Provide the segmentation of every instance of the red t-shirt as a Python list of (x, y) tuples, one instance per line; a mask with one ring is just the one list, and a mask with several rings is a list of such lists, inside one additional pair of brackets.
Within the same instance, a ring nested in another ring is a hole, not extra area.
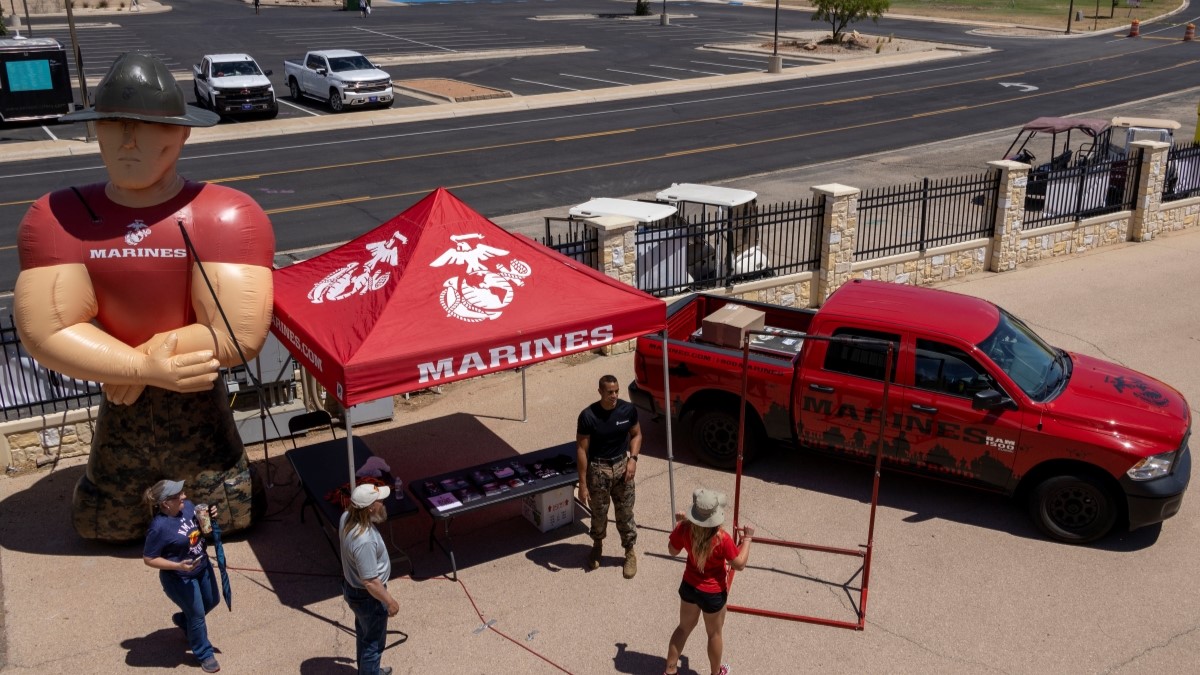
[(164, 204), (145, 208), (128, 208), (106, 198), (103, 182), (82, 187), (55, 191), (36, 200), (19, 225), (18, 244), (21, 270), (65, 264), (85, 264), (98, 303), (96, 321), (105, 331), (129, 345), (138, 346), (155, 334), (196, 323), (191, 298), (193, 260), (177, 224), (181, 219), (202, 263), (233, 263), (271, 268), (274, 250), (274, 231), (265, 213), (248, 195), (224, 186), (187, 182), (179, 194)]
[(691, 549), (690, 523), (685, 520), (678, 523), (670, 535), (669, 542), (672, 547), (687, 551), (687, 560), (683, 580), (701, 592), (710, 593), (718, 593), (727, 591), (727, 582), (726, 563), (738, 556), (738, 548), (730, 534), (723, 530), (718, 530), (713, 550), (708, 557), (704, 571), (697, 569)]

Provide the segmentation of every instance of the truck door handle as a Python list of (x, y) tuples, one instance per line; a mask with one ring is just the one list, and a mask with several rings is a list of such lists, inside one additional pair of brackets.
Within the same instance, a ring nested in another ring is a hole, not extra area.
[(920, 404), (912, 404), (912, 409), (922, 413), (935, 414), (939, 411), (936, 407), (918, 405)]
[(808, 386), (811, 390), (820, 392), (825, 393), (834, 393), (834, 388), (830, 386), (821, 385), (813, 383)]

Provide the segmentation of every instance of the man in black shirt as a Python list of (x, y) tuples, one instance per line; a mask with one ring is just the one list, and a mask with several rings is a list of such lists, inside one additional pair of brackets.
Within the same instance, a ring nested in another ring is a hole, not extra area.
[(616, 524), (625, 552), (623, 575), (627, 580), (636, 574), (636, 557), (634, 551), (637, 535), (633, 512), (635, 497), (634, 482), (642, 438), (636, 408), (629, 402), (619, 399), (620, 388), (615, 375), (604, 375), (599, 382), (600, 400), (586, 408), (579, 414), (577, 422), (577, 461), (579, 467), (587, 467), (579, 487), (579, 500), (591, 509), (591, 536), (594, 542), (587, 564), (589, 570), (598, 569), (602, 554), (602, 542), (606, 535), (609, 504), (614, 503)]

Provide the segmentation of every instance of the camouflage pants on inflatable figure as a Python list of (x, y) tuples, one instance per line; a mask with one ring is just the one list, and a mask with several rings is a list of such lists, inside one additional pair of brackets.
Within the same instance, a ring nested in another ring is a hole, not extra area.
[(252, 473), (223, 388), (217, 385), (208, 392), (185, 395), (148, 386), (134, 404), (126, 406), (102, 402), (86, 471), (76, 486), (73, 499), (73, 524), (80, 537), (115, 542), (135, 541), (144, 537), (150, 517), (141, 498), (144, 489), (163, 478), (184, 480), (190, 500), (218, 506), (219, 524), (224, 532), (234, 532), (251, 526), (253, 499), (264, 496)]

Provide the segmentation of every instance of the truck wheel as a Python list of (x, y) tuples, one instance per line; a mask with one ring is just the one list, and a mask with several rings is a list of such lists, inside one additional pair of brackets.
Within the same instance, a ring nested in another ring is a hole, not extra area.
[[(703, 462), (717, 468), (726, 469), (735, 469), (737, 461), (738, 416), (723, 409), (707, 408), (696, 412), (691, 425), (691, 433), (694, 451)], [(746, 431), (743, 463), (749, 462), (753, 457), (760, 442), (760, 435), (753, 421), (748, 419)]]
[(340, 113), (344, 111), (344, 107), (341, 95), (336, 89), (332, 88), (331, 87), (328, 99), (329, 106), (334, 113)]
[(293, 77), (288, 80), (289, 95), (291, 99), (296, 102), (300, 101), (302, 97), (302, 93), (296, 79)]
[(1044, 480), (1031, 493), (1029, 507), (1034, 521), (1043, 532), (1054, 539), (1073, 544), (1084, 544), (1092, 542), (1107, 534), (1115, 524), (1117, 516), (1116, 501), (1108, 488), (1095, 478), (1085, 475), (1058, 475)]

